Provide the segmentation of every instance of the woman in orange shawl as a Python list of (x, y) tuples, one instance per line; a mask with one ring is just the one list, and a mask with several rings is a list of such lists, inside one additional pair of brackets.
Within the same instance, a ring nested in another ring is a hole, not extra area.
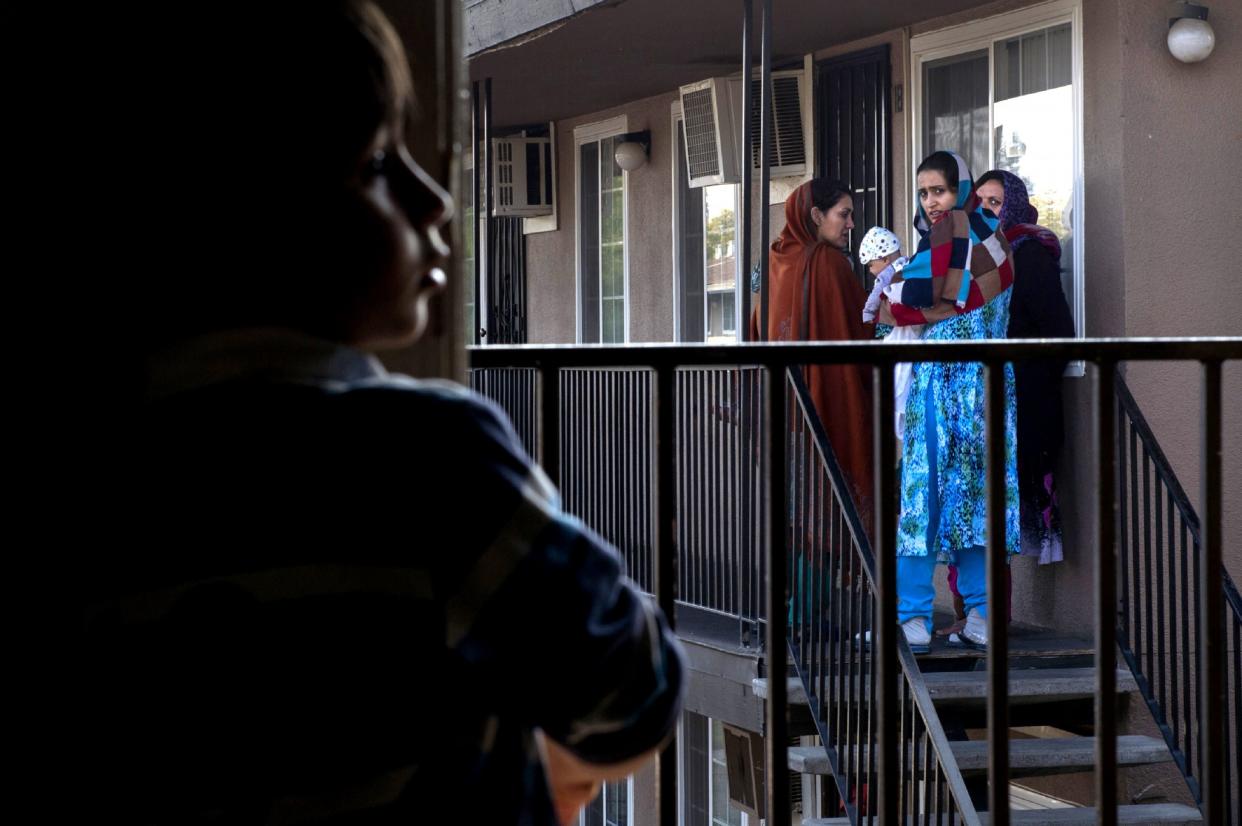
[[(770, 247), (768, 341), (872, 340), (873, 326), (860, 321), (865, 297), (859, 280), (846, 257), (850, 231), (854, 226), (852, 196), (845, 185), (833, 179), (817, 178), (801, 185), (785, 202), (786, 226)], [(810, 394), (841, 468), (852, 485), (855, 500), (868, 530), (873, 490), (871, 380), (869, 369), (861, 365), (813, 365), (804, 369)], [(758, 306), (751, 320), (751, 340), (758, 340)]]

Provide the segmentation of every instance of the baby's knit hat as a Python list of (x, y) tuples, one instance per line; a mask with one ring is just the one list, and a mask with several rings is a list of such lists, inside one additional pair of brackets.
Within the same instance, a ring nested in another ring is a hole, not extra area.
[(872, 261), (900, 251), (900, 242), (896, 235), (884, 227), (876, 226), (867, 231), (861, 242), (859, 250), (859, 260), (864, 266)]

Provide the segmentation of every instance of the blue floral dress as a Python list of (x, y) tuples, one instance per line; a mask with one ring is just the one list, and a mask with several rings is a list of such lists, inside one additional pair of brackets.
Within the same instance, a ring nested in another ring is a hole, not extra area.
[[(986, 383), (983, 363), (916, 363), (906, 409), (905, 439), (902, 450), (901, 511), (898, 523), (897, 556), (927, 556), (929, 537), (938, 561), (955, 564), (957, 550), (986, 545)], [(1006, 290), (977, 310), (927, 326), (924, 340), (957, 340), (1004, 339), (1007, 334), (1011, 290)], [(1013, 365), (1005, 364), (1005, 377), (1006, 537), (1006, 548), (1011, 555), (1019, 551), (1019, 506), (1016, 459), (1016, 410)], [(928, 526), (931, 509), (929, 483), (932, 476), (928, 460), (928, 438), (936, 438), (936, 478), (939, 501), (939, 525)], [(927, 409), (935, 410), (934, 421), (928, 421)]]

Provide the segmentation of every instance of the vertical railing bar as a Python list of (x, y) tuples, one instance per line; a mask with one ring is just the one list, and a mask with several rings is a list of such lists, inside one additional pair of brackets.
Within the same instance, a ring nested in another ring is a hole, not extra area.
[(1130, 618), (1133, 626), (1133, 647), (1136, 663), (1140, 660), (1142, 653), (1143, 630), (1142, 621), (1142, 608), (1145, 595), (1142, 591), (1141, 547), (1139, 524), (1138, 437), (1132, 422), (1129, 431), (1129, 497), (1131, 505), (1131, 527), (1132, 541), (1129, 548), (1123, 549), (1127, 556), (1126, 575), (1132, 575), (1134, 584), (1133, 597), (1134, 609)]
[(1175, 526), (1176, 518), (1175, 505), (1172, 490), (1167, 490), (1167, 543), (1168, 571), (1165, 587), (1168, 591), (1168, 626), (1167, 630), (1168, 658), (1168, 678), (1171, 691), (1171, 710), (1165, 721), (1172, 731), (1176, 731), (1176, 722), (1180, 708), (1179, 685), (1177, 667), (1179, 650), (1178, 646), (1177, 609), (1177, 568)]
[[(767, 399), (767, 464), (766, 470), (768, 504), (766, 510), (768, 543), (766, 569), (768, 592), (767, 631), (767, 657), (769, 665), (769, 696), (766, 708), (765, 768), (768, 826), (789, 826), (791, 818), (788, 784), (785, 780), (787, 772), (787, 746), (786, 625), (784, 566), (786, 551), (784, 544), (787, 515), (785, 475), (786, 460), (785, 451), (787, 422), (785, 380), (785, 369), (770, 372)], [(771, 0), (764, 0), (764, 75), (770, 77)]]
[(540, 386), (541, 390), (539, 439), (541, 464), (545, 473), (554, 485), (559, 485), (561, 478), (560, 468), (559, 425), (558, 417), (560, 401), (559, 372), (555, 365), (545, 364), (540, 367)]
[[(1155, 492), (1154, 539), (1153, 543), (1156, 578), (1152, 581), (1155, 592), (1155, 610), (1156, 624), (1158, 632), (1154, 647), (1156, 656), (1157, 668), (1152, 674), (1151, 687), (1161, 710), (1161, 718), (1165, 717), (1164, 710), (1167, 705), (1166, 669), (1165, 662), (1167, 651), (1166, 637), (1167, 625), (1164, 609), (1164, 592), (1167, 586), (1164, 568), (1165, 556), (1163, 544), (1164, 528), (1164, 497), (1162, 493), (1165, 487), (1158, 477)], [(1163, 723), (1165, 719), (1156, 719), (1157, 724)]]
[[(656, 478), (656, 521), (658, 535), (656, 546), (656, 594), (658, 604), (670, 625), (674, 626), (676, 595), (675, 494), (674, 479), (675, 469), (674, 367), (662, 364), (656, 372), (655, 410), (657, 471)], [(677, 823), (677, 755), (675, 733), (659, 755), (657, 767), (657, 802), (660, 824)]]
[[(1118, 464), (1119, 520), (1120, 548), (1123, 554), (1128, 554), (1129, 543), (1128, 528), (1128, 500), (1126, 484), (1127, 468), (1127, 456), (1123, 446), (1126, 427), (1126, 415), (1121, 406), (1117, 404), (1117, 419), (1116, 423), (1118, 448), (1117, 453)], [(1121, 616), (1125, 632), (1125, 645), (1133, 651), (1134, 646), (1131, 616), (1134, 607), (1130, 594), (1130, 578), (1132, 573), (1129, 569), (1128, 556), (1123, 560), (1121, 582), (1121, 601), (1122, 611)]]
[(1153, 615), (1154, 600), (1152, 594), (1154, 579), (1152, 556), (1152, 528), (1151, 479), (1152, 459), (1146, 445), (1142, 451), (1143, 458), (1142, 476), (1143, 480), (1143, 570), (1145, 576), (1143, 600), (1142, 601), (1144, 611), (1147, 672), (1148, 676), (1154, 673), (1154, 653), (1156, 645)]
[(1008, 826), (1010, 821), (1009, 800), (1008, 659), (1008, 611), (1006, 602), (1007, 536), (1007, 464), (1005, 431), (1006, 425), (1006, 364), (990, 361), (985, 367), (986, 383), (986, 429), (987, 555), (986, 559), (988, 644), (987, 651), (988, 684), (987, 705), (989, 808), (992, 826)]
[[(1193, 649), (1196, 653), (1193, 672), (1199, 677), (1197, 685), (1202, 686), (1203, 673), (1200, 669), (1198, 656), (1203, 644), (1201, 605), (1202, 595), (1199, 587), (1202, 580), (1201, 543), (1192, 540), (1189, 547), (1189, 553), (1192, 564), (1192, 575), (1190, 592), (1192, 601), (1191, 620), (1193, 627)], [(1201, 691), (1195, 691), (1194, 696), (1194, 710), (1187, 723), (1188, 733), (1187, 765), (1189, 770), (1192, 761), (1202, 769), (1202, 756), (1199, 747), (1203, 723), (1203, 697)], [(1198, 803), (1202, 803), (1202, 786), (1200, 782)]]
[[(742, 258), (740, 296), (739, 340), (746, 340), (751, 314), (750, 272), (752, 265), (752, 250), (751, 227), (753, 207), (753, 177), (750, 173), (752, 150), (751, 143), (752, 105), (752, 43), (753, 7), (752, 0), (742, 0), (742, 36), (741, 40), (742, 62), (742, 133), (740, 142), (742, 159), (741, 194), (740, 250)], [(760, 333), (760, 340), (766, 339), (766, 333)], [(764, 203), (765, 213), (767, 196), (765, 192)], [(767, 250), (763, 249), (763, 256), (767, 258)]]
[[(899, 773), (897, 711), (897, 685), (880, 684), (878, 665), (880, 658), (873, 657), (869, 659), (868, 701), (866, 707), (868, 735), (868, 743), (873, 745), (868, 751), (868, 781), (865, 785), (867, 790), (869, 820), (876, 818), (881, 789), (876, 782), (878, 764), (882, 758), (876, 752), (884, 750), (880, 735), (880, 723), (877, 718), (877, 694), (888, 690), (893, 699), (893, 715), (886, 724), (892, 739), (892, 759), (888, 764), (890, 779), (889, 788), (891, 812), (893, 817), (898, 817), (900, 788)], [(877, 626), (880, 602), (872, 598), (871, 603), (872, 627)]]
[(874, 426), (873, 449), (878, 468), (875, 485), (875, 527), (876, 545), (874, 555), (879, 596), (878, 615), (873, 633), (875, 643), (870, 654), (876, 661), (876, 677), (879, 682), (879, 786), (879, 817), (882, 824), (896, 823), (899, 788), (897, 770), (896, 682), (899, 673), (897, 655), (897, 622), (896, 523), (898, 512), (898, 490), (896, 477), (894, 377), (891, 364), (873, 367), (874, 402), (873, 415)]
[(1203, 746), (1201, 785), (1205, 826), (1223, 826), (1225, 819), (1224, 805), (1227, 793), (1224, 786), (1223, 757), (1224, 664), (1226, 653), (1223, 647), (1222, 540), (1222, 426), (1221, 361), (1212, 360), (1203, 362), (1204, 400), (1201, 426), (1202, 474), (1201, 491), (1203, 511), (1200, 526), (1203, 564), (1199, 584), (1202, 634), (1199, 644), (1200, 683), (1202, 694), (1201, 735)]
[(717, 550), (714, 562), (716, 567), (714, 600), (717, 610), (727, 611), (729, 607), (727, 596), (728, 592), (729, 550), (728, 518), (729, 510), (729, 462), (728, 439), (731, 429), (728, 422), (728, 386), (727, 375), (718, 367), (713, 372), (715, 387), (715, 402), (717, 410), (715, 443), (716, 453), (716, 477), (714, 486), (715, 492)]
[[(1189, 578), (1189, 558), (1190, 554), (1187, 524), (1183, 518), (1180, 523), (1181, 551), (1179, 555), (1181, 562), (1181, 572), (1180, 577), (1182, 646), (1186, 655), (1182, 658), (1182, 679), (1185, 690), (1185, 707), (1178, 722), (1183, 736), (1183, 754), (1187, 773), (1191, 773), (1192, 754), (1191, 741), (1191, 726), (1190, 722), (1194, 692), (1191, 683), (1190, 661), (1193, 655), (1190, 641), (1191, 617), (1190, 604), (1191, 600), (1190, 592), (1196, 585)], [(1179, 730), (1174, 729), (1175, 737)]]
[[(773, 127), (773, 118), (771, 90), (772, 52), (772, 0), (762, 0), (760, 109), (760, 186), (759, 191), (760, 225), (761, 309), (759, 324), (759, 341), (768, 340), (768, 331), (770, 298), (768, 245), (770, 240), (770, 212), (768, 205), (770, 186), (770, 165), (769, 156), (771, 140), (769, 132)], [(744, 161), (745, 174), (750, 175), (750, 158)]]
[(677, 518), (679, 537), (679, 592), (683, 598), (688, 591), (688, 584), (685, 580), (689, 568), (683, 555), (688, 547), (688, 514), (687, 493), (690, 471), (685, 452), (690, 426), (687, 419), (686, 382), (686, 371), (677, 371), (676, 376), (677, 395), (676, 406), (678, 425), (677, 451), (678, 461), (677, 481), (678, 491), (678, 505)]
[(1097, 488), (1098, 533), (1096, 559), (1096, 620), (1095, 775), (1097, 822), (1100, 826), (1116, 826), (1118, 815), (1117, 807), (1116, 680), (1116, 567), (1115, 524), (1117, 507), (1114, 486), (1114, 434), (1115, 364), (1106, 360), (1097, 364), (1096, 410)]

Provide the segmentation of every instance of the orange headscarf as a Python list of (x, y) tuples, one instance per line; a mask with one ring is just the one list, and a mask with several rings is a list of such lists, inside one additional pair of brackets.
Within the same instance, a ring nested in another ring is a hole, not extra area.
[[(771, 246), (769, 257), (769, 313), (767, 327), (769, 341), (795, 341), (872, 340), (874, 328), (860, 320), (865, 299), (861, 284), (842, 250), (819, 239), (811, 214), (812, 200), (811, 182), (805, 182), (785, 202), (786, 225)], [(812, 399), (840, 465), (854, 487), (854, 495), (868, 530), (873, 496), (872, 421), (870, 368), (862, 365), (817, 365), (806, 367), (805, 374)], [(751, 339), (758, 340), (758, 301), (751, 323)]]

